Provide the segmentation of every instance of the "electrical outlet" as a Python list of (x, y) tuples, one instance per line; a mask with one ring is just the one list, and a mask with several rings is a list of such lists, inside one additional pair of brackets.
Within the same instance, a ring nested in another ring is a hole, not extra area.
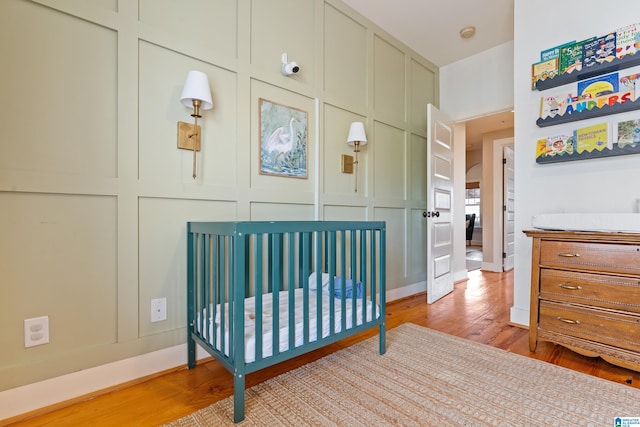
[(47, 315), (42, 317), (34, 318), (24, 320), (24, 336), (25, 348), (26, 348), (49, 343), (49, 319)]
[(164, 298), (151, 299), (151, 322), (156, 322), (163, 321), (167, 319), (167, 300), (168, 299)]

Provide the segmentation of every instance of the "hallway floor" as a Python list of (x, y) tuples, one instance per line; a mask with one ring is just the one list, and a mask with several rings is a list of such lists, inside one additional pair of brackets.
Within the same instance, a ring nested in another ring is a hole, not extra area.
[(481, 268), (483, 259), (482, 246), (466, 246), (466, 267), (468, 271), (476, 270)]

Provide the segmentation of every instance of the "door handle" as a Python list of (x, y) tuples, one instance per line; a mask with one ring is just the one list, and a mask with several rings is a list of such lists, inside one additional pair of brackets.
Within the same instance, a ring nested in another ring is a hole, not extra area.
[(423, 212), (423, 217), (431, 218), (432, 217), (438, 217), (440, 216), (440, 212), (438, 211), (425, 211), (427, 212)]

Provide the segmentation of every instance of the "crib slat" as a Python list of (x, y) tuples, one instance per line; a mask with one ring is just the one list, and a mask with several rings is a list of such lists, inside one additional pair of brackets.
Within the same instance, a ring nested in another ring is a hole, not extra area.
[[(210, 299), (205, 302), (205, 305), (211, 304), (211, 307), (209, 315), (206, 320), (207, 322), (205, 326), (208, 330), (211, 324), (211, 330), (209, 334), (210, 338), (210, 342), (216, 345), (219, 334), (218, 329), (215, 324), (216, 315), (218, 315), (218, 305), (220, 301), (220, 297), (218, 289), (218, 276), (219, 267), (217, 262), (219, 249), (219, 237), (211, 234), (205, 234), (209, 240), (210, 252), (209, 256), (205, 257), (205, 263), (210, 264), (209, 271), (209, 275), (205, 278), (206, 286), (211, 288)], [(209, 316), (211, 319), (211, 323), (209, 323)]]
[(212, 332), (209, 327), (209, 320), (212, 315), (212, 308), (209, 307), (210, 295), (210, 285), (211, 264), (209, 261), (211, 253), (211, 234), (206, 234), (202, 236), (204, 253), (203, 251), (203, 273), (200, 290), (202, 300), (201, 302), (202, 324), (200, 329), (203, 339), (208, 341)]
[[(322, 246), (324, 233), (319, 231), (314, 233), (315, 239), (315, 261), (314, 270), (316, 273), (316, 287), (315, 291), (316, 301), (316, 315), (315, 319), (316, 325), (316, 336), (311, 338), (317, 340), (323, 335), (323, 326), (321, 316), (319, 313), (322, 313), (322, 285), (321, 272), (325, 271), (322, 267), (322, 258), (323, 250)], [(321, 279), (317, 279), (319, 275)]]
[(341, 331), (345, 331), (347, 326), (346, 304), (347, 300), (346, 295), (346, 281), (347, 277), (346, 256), (346, 231), (341, 229), (340, 234), (340, 244), (339, 248), (338, 253), (340, 260), (341, 271), (340, 275), (341, 279), (340, 285), (341, 289), (341, 299), (340, 303), (341, 317)]
[(200, 323), (198, 326), (198, 335), (203, 336), (204, 332), (208, 327), (205, 310), (206, 306), (206, 301), (203, 295), (203, 288), (206, 281), (206, 267), (207, 261), (205, 251), (207, 241), (206, 238), (207, 234), (203, 235), (200, 235), (198, 239), (198, 249), (197, 249), (199, 260), (197, 275), (197, 280), (196, 297), (198, 302), (197, 307), (200, 319)]
[(263, 266), (263, 233), (259, 233), (255, 235), (254, 242), (255, 257), (254, 278), (255, 302), (255, 311), (254, 315), (255, 327), (255, 361), (263, 359), (263, 342), (262, 338), (263, 334)]
[[(305, 345), (309, 342), (309, 311), (310, 313), (309, 304), (309, 285), (308, 278), (310, 275), (310, 264), (312, 260), (312, 233), (301, 233), (302, 237), (302, 249), (301, 247), (302, 259), (301, 261), (302, 265), (301, 281), (303, 288), (303, 341)], [(318, 286), (319, 277), (316, 277), (316, 286)]]
[[(350, 256), (351, 276), (352, 284), (356, 284), (358, 280), (357, 271), (357, 251), (358, 235), (363, 231), (355, 230), (351, 230), (350, 233)], [(357, 298), (353, 297), (351, 300), (351, 324), (354, 328), (357, 324)]]
[(296, 331), (295, 322), (296, 307), (295, 302), (295, 265), (296, 267), (295, 258), (296, 251), (295, 248), (295, 233), (287, 233), (287, 244), (285, 258), (287, 261), (287, 279), (288, 301), (288, 348), (292, 350), (295, 346), (295, 335)]
[(232, 249), (230, 243), (231, 238), (227, 236), (218, 236), (218, 254), (217, 267), (218, 287), (220, 294), (219, 303), (221, 324), (220, 329), (221, 350), (223, 354), (230, 354), (226, 357), (232, 357), (232, 317), (231, 313), (232, 303), (231, 289), (229, 284), (230, 278), (225, 277), (225, 272), (230, 271), (229, 276), (233, 276), (228, 259), (231, 255), (227, 256), (228, 251)]
[[(327, 231), (327, 248), (329, 281), (330, 284), (329, 289), (329, 310), (330, 314), (329, 319), (329, 335), (337, 333), (337, 329), (335, 311), (335, 282), (334, 278), (337, 276), (336, 269), (336, 233), (332, 231)], [(317, 316), (322, 317), (322, 313), (319, 312)]]
[(279, 297), (280, 285), (282, 282), (282, 234), (278, 233), (279, 234), (270, 234), (271, 243), (269, 251), (271, 261), (270, 264), (270, 272), (272, 291), (272, 355), (275, 356), (279, 354), (280, 326), (279, 316), (280, 310)]
[(363, 287), (361, 299), (363, 307), (361, 320), (362, 324), (366, 323), (366, 309), (367, 291), (366, 286), (364, 286), (367, 282), (366, 267), (367, 255), (367, 239), (368, 235), (366, 230), (361, 230), (360, 235), (360, 258), (359, 269), (360, 281), (363, 283)]
[(370, 294), (370, 298), (372, 306), (372, 318), (375, 317), (376, 297), (376, 288), (377, 290), (376, 281), (376, 233), (371, 232), (370, 243), (370, 279), (371, 285)]

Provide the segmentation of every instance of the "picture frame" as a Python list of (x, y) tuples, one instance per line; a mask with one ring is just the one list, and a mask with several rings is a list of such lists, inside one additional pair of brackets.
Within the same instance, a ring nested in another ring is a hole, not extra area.
[(308, 179), (308, 113), (301, 109), (277, 103), (267, 99), (259, 98), (259, 123), (260, 127), (259, 174), (302, 179)]

